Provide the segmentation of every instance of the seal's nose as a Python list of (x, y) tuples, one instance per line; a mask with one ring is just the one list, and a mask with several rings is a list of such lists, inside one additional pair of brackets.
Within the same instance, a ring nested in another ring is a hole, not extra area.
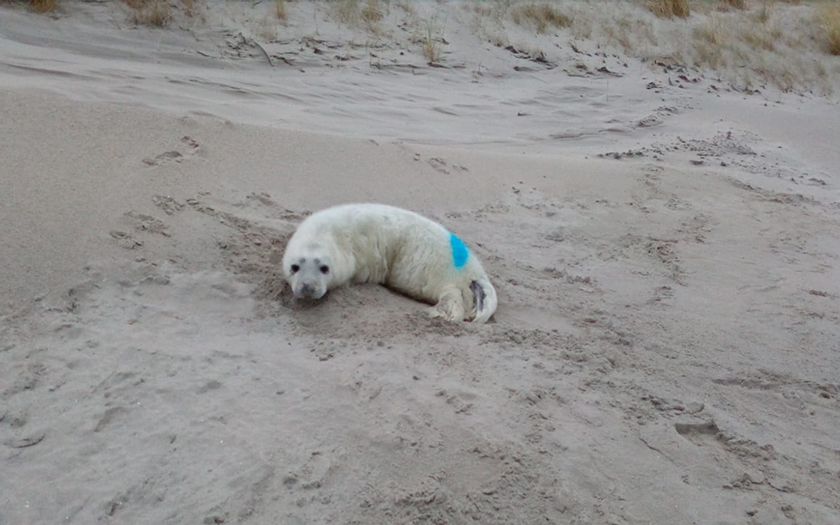
[(315, 298), (318, 294), (318, 289), (316, 285), (312, 283), (301, 283), (298, 289), (297, 293), (298, 297), (311, 298)]

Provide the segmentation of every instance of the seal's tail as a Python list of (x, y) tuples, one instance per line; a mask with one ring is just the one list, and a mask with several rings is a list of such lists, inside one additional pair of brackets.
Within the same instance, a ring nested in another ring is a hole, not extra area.
[(497, 306), (497, 298), (495, 289), (486, 276), (471, 282), (470, 288), (474, 296), (476, 313), (473, 322), (481, 324), (486, 323), (496, 310)]

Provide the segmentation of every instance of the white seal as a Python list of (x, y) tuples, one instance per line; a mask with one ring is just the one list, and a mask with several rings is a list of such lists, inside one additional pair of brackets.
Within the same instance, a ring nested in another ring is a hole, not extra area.
[(452, 321), (470, 320), (477, 323), (485, 323), (494, 313), (497, 306), (496, 292), (476, 255), (456, 236), (441, 225), (414, 212), (381, 204), (346, 204), (322, 210), (305, 219), (288, 242), (283, 259), (283, 273), (296, 298), (319, 299), (332, 289), (351, 283), (374, 283), (381, 284), (415, 299), (434, 305), (429, 315)]

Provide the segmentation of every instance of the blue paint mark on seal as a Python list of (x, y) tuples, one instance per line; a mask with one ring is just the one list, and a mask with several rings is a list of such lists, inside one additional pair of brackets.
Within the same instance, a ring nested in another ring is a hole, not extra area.
[(466, 263), (469, 256), (469, 250), (462, 240), (450, 232), (450, 242), (453, 260), (454, 268), (462, 268)]

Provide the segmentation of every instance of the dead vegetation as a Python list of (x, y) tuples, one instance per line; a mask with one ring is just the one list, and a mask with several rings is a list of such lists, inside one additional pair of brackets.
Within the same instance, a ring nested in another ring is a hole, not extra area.
[[(742, 12), (718, 12), (699, 18), (694, 24), (691, 41), (681, 49), (680, 56), (695, 67), (717, 69), (722, 78), (748, 89), (757, 89), (763, 86), (772, 85), (784, 91), (803, 90), (828, 93), (834, 90), (823, 61), (813, 58), (812, 52), (818, 56), (823, 51), (831, 52), (829, 16), (821, 15), (818, 20), (824, 21), (822, 35), (820, 39), (819, 24), (815, 23), (808, 11), (783, 9), (777, 2), (763, 0), (759, 2), (750, 2)], [(818, 46), (820, 41), (824, 42), (823, 49)], [(825, 14), (825, 7), (818, 11)]]
[(353, 27), (363, 27), (373, 32), (378, 33), (379, 29), (379, 22), (384, 18), (384, 7), (380, 0), (338, 0), (332, 3), (333, 18), (338, 22)]
[(653, 12), (656, 16), (664, 18), (672, 18), (676, 17), (683, 18), (687, 18), (691, 12), (689, 2), (689, 0), (648, 0), (647, 5), (651, 12)]
[(411, 27), (412, 34), (409, 38), (409, 42), (420, 46), (420, 52), (428, 65), (435, 65), (439, 64), (441, 59), (443, 46), (446, 42), (444, 36), (445, 20), (441, 20), (437, 13), (431, 16), (421, 17), (413, 12), (405, 19), (403, 23)]
[(696, 42), (696, 49), (699, 60), (713, 68), (721, 66), (723, 61), (722, 52), (723, 47), (727, 42), (726, 33), (720, 18), (713, 15), (704, 23), (698, 26), (694, 29), (693, 36)]
[(51, 12), (56, 8), (58, 4), (58, 0), (29, 0), (29, 4), (32, 10), (37, 13), (47, 13)]
[(184, 13), (186, 17), (192, 18), (200, 16), (201, 12), (200, 7), (199, 0), (180, 0), (180, 6)]
[(518, 5), (512, 8), (512, 17), (515, 24), (522, 25), (533, 25), (538, 33), (544, 33), (550, 28), (560, 28), (568, 26), (571, 21), (569, 17), (552, 5), (548, 3), (530, 3), (522, 5)]
[(398, 8), (402, 10), (409, 15), (415, 15), (416, 11), (412, 5), (407, 1), (400, 1), (402, 2), (397, 2), (393, 5)]
[(840, 56), (840, 2), (835, 2), (832, 4), (828, 4), (821, 7), (816, 15), (817, 19), (817, 24), (823, 33), (822, 38), (826, 52), (832, 55)]
[[(172, 7), (167, 0), (124, 0), (126, 4), (130, 9), (129, 17), (129, 21), (136, 25), (144, 25), (156, 27), (164, 27), (168, 25), (172, 18)], [(190, 4), (194, 9), (194, 4)]]
[(0, 5), (7, 4), (26, 4), (32, 12), (42, 14), (49, 13), (55, 10), (59, 4), (59, 0), (22, 0), (18, 1), (14, 0), (0, 0)]
[(746, 8), (746, 0), (719, 0), (719, 8), (726, 9), (731, 9), (742, 10)]
[(440, 58), (440, 43), (436, 41), (429, 30), (423, 45), (423, 55), (429, 65), (438, 63)]
[(753, 17), (758, 24), (764, 24), (768, 22), (774, 13), (775, 7), (773, 2), (769, 0), (762, 0), (754, 14)]
[(382, 20), (383, 14), (381, 6), (378, 0), (368, 0), (362, 8), (361, 11), (361, 19), (366, 22), (371, 24), (376, 23)]
[(129, 8), (128, 21), (135, 25), (142, 25), (154, 27), (166, 27), (171, 23), (176, 11), (180, 12), (185, 18), (205, 21), (206, 4), (201, 0), (123, 0), (125, 5)]

